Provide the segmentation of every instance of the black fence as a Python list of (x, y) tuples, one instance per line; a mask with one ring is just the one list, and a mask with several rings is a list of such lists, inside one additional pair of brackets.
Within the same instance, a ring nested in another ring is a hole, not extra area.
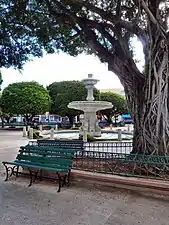
[[(138, 177), (151, 178), (156, 179), (169, 180), (169, 156), (147, 155), (135, 154), (131, 154), (132, 148), (132, 142), (90, 142), (84, 143), (82, 150), (76, 150), (75, 153), (73, 163), (73, 169), (78, 170), (110, 174), (124, 176)], [(32, 142), (29, 144), (35, 145), (38, 143)]]

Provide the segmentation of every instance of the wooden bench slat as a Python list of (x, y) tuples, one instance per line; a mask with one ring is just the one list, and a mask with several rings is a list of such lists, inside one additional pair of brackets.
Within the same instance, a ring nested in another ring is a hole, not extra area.
[[(63, 151), (59, 152), (60, 151), (56, 152), (51, 152), (47, 151), (49, 152), (42, 150), (44, 151), (40, 150), (24, 150), (24, 155), (25, 153), (28, 154), (32, 154), (30, 153), (40, 155), (46, 155), (57, 156), (71, 158), (74, 156), (74, 151), (73, 153), (69, 152), (71, 153), (67, 152), (61, 152)], [(22, 150), (19, 151), (22, 153)]]
[(42, 169), (42, 167), (53, 168), (57, 169), (55, 170), (60, 169), (58, 170), (62, 169), (67, 170), (71, 169), (72, 165), (70, 164), (63, 165), (61, 164), (45, 163), (45, 164), (41, 162), (28, 161), (18, 160), (13, 161), (18, 164), (27, 165), (35, 165), (40, 169)]
[(53, 157), (42, 157), (38, 156), (26, 155), (19, 154), (17, 157), (18, 160), (24, 160), (38, 162), (43, 162), (44, 164), (46, 163), (61, 164), (72, 164), (72, 159), (63, 158)]
[(21, 151), (24, 151), (25, 149), (28, 150), (43, 150), (41, 151), (45, 150), (43, 151), (58, 152), (73, 153), (77, 150), (75, 149), (68, 149), (60, 148), (52, 146), (38, 146), (29, 145), (25, 146), (21, 146)]

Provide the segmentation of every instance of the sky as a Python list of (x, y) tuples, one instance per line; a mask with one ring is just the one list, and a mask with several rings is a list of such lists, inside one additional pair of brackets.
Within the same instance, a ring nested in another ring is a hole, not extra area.
[[(92, 55), (81, 54), (76, 57), (72, 57), (65, 53), (60, 53), (58, 54), (47, 54), (42, 57), (44, 58), (34, 58), (34, 60), (26, 63), (23, 68), (23, 71), (20, 73), (19, 71), (12, 68), (6, 69), (3, 68), (1, 71), (2, 73), (3, 83), (1, 88), (7, 87), (11, 83), (25, 81), (36, 81), (45, 86), (46, 86), (56, 81), (71, 80), (81, 80), (84, 78), (86, 78), (89, 73), (92, 73), (94, 77), (100, 80), (96, 86), (96, 88), (101, 89), (108, 89), (119, 88), (123, 89), (123, 88), (118, 78), (115, 74), (107, 70), (107, 65), (100, 62), (98, 58)], [(141, 69), (144, 63), (143, 56), (142, 47), (140, 43), (136, 40), (134, 40), (133, 43), (135, 47), (136, 58), (140, 60), (138, 64), (139, 68)]]

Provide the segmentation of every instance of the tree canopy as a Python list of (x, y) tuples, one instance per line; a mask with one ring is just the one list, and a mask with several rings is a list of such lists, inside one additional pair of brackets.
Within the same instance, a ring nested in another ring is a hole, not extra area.
[(33, 116), (40, 114), (42, 114), (49, 111), (51, 102), (50, 97), (47, 90), (36, 82), (21, 82), (17, 83), (13, 83), (11, 84), (3, 90), (0, 102), (0, 105), (3, 113), (9, 113), (19, 115), (19, 114), (24, 115), (27, 119)]
[[(169, 88), (168, 84), (169, 30), (168, 22), (169, 16), (169, 4), (168, 0), (130, 0), (126, 1), (120, 0), (37, 0), (28, 1), (11, 0), (3, 0), (1, 6), (1, 11), (2, 40), (7, 39), (6, 45), (7, 51), (7, 62), (12, 54), (8, 54), (8, 41), (9, 43), (9, 49), (13, 49), (13, 43), (17, 40), (18, 45), (25, 46), (29, 39), (30, 46), (41, 46), (52, 51), (56, 49), (64, 51), (72, 55), (75, 55), (82, 51), (91, 52), (98, 56), (101, 61), (107, 63), (108, 69), (116, 74), (119, 78), (124, 87), (129, 105), (134, 118), (134, 145), (133, 152), (153, 154), (169, 154)], [(134, 60), (132, 40), (134, 36), (142, 43), (145, 60), (145, 70), (140, 72)], [(23, 50), (17, 49), (15, 55)], [(32, 49), (27, 49), (28, 56)], [(15, 57), (12, 57), (11, 62), (15, 62)], [(14, 41), (10, 36), (15, 37)], [(3, 53), (1, 57), (6, 57)], [(3, 58), (2, 62), (6, 62)], [(18, 36), (18, 29), (20, 33)]]
[[(4, 67), (8, 68), (12, 66), (15, 68), (21, 69), (23, 65), (26, 61), (30, 59), (31, 56), (42, 56), (42, 44), (38, 41), (36, 37), (28, 26), (26, 26), (26, 15), (21, 12), (25, 9), (25, 5), (26, 1), (8, 1), (2, 0), (0, 6), (0, 19), (1, 17), (0, 26), (0, 68)], [(21, 6), (22, 4), (22, 9), (20, 8)], [(18, 10), (21, 10), (20, 13), (19, 12)], [(22, 16), (20, 18), (19, 14)], [(16, 11), (15, 9), (16, 6)]]
[[(72, 120), (74, 116), (80, 115), (81, 111), (70, 109), (67, 107), (70, 102), (75, 101), (82, 101), (86, 100), (87, 95), (87, 91), (83, 83), (79, 81), (64, 81), (60, 82), (55, 82), (48, 86), (47, 88), (51, 97), (52, 100), (51, 113), (57, 114), (63, 116), (68, 116), (71, 123), (73, 122)], [(98, 99), (99, 91), (95, 89), (94, 92), (94, 96), (97, 100)]]
[(1, 71), (0, 73), (0, 91), (1, 89), (1, 85), (3, 81)]
[(103, 101), (107, 101), (112, 103), (113, 107), (112, 109), (108, 109), (101, 111), (101, 113), (107, 116), (109, 122), (111, 121), (111, 117), (116, 113), (119, 114), (123, 113), (127, 113), (128, 111), (125, 98), (119, 94), (118, 94), (111, 92), (102, 92), (104, 93), (100, 93), (100, 100)]

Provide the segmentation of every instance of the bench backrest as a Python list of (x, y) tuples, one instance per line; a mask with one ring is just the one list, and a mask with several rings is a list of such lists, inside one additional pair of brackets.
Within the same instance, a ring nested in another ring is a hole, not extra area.
[(33, 154), (42, 155), (46, 156), (44, 155), (49, 155), (61, 157), (73, 157), (75, 152), (76, 152), (76, 149), (63, 149), (51, 146), (39, 146), (31, 145), (27, 145), (25, 146), (21, 146), (19, 152), (23, 154), (23, 153), (26, 154)]
[(40, 146), (52, 146), (64, 149), (66, 148), (67, 149), (71, 149), (82, 150), (84, 149), (83, 142), (82, 140), (37, 140), (37, 144)]
[(54, 147), (46, 146), (30, 146), (26, 145), (28, 146), (23, 147), (19, 150), (19, 154), (17, 155), (16, 160), (21, 160), (19, 161), (26, 162), (35, 163), (36, 165), (56, 167), (58, 168), (58, 167), (63, 169), (64, 168), (68, 169), (72, 167), (72, 165), (74, 154), (75, 151), (71, 149), (59, 149)]
[(169, 156), (152, 155), (137, 154), (118, 154), (122, 156), (123, 155), (123, 157), (121, 157), (121, 161), (125, 163), (127, 162), (128, 163), (138, 163), (156, 165), (169, 165)]

